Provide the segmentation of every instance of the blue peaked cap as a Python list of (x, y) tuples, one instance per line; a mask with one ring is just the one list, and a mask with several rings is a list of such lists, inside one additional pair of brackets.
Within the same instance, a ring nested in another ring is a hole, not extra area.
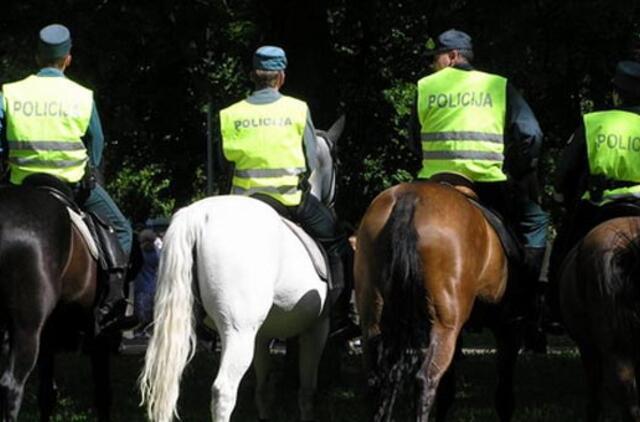
[(65, 26), (58, 24), (53, 24), (45, 27), (39, 32), (38, 53), (39, 57), (46, 59), (55, 59), (63, 57), (69, 53), (71, 48), (71, 40), (70, 31)]
[(282, 48), (274, 46), (260, 46), (255, 52), (253, 58), (253, 67), (257, 70), (278, 71), (286, 69), (287, 63), (287, 59), (284, 51)]
[(618, 87), (621, 90), (633, 94), (640, 95), (640, 63), (632, 61), (622, 61), (617, 64), (615, 74), (613, 80), (614, 85)]
[(447, 51), (456, 50), (473, 50), (472, 39), (467, 33), (454, 29), (450, 29), (440, 34), (435, 40), (429, 40), (430, 45), (428, 45), (429, 50), (427, 54), (432, 55), (439, 54)]

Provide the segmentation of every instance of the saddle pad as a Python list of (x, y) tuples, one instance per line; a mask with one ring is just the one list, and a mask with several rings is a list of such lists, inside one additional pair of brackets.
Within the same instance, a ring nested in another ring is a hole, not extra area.
[(93, 258), (97, 260), (99, 259), (99, 255), (98, 248), (92, 235), (88, 227), (84, 221), (82, 216), (70, 208), (67, 207), (68, 212), (73, 225), (77, 228), (85, 242)]
[(521, 263), (524, 258), (522, 246), (512, 229), (505, 224), (501, 216), (494, 211), (490, 209), (473, 199), (468, 197), (467, 199), (474, 205), (481, 210), (487, 220), (496, 232), (503, 247), (506, 255), (509, 261)]
[(282, 220), (285, 224), (301, 241), (308, 253), (313, 263), (315, 269), (321, 279), (327, 282), (328, 276), (328, 265), (326, 255), (315, 240), (308, 235), (301, 227), (289, 220), (282, 218)]

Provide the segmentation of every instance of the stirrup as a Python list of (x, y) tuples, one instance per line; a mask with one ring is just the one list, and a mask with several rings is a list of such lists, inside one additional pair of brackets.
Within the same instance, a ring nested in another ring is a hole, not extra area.
[(121, 331), (130, 329), (134, 327), (139, 323), (138, 318), (134, 315), (126, 316), (126, 308), (128, 303), (125, 299), (121, 299), (110, 306), (102, 306), (96, 310), (96, 324), (97, 332), (99, 333), (107, 331)]
[(357, 337), (361, 334), (361, 328), (348, 317), (337, 320), (330, 319), (330, 329), (328, 337), (330, 338), (343, 337), (347, 340)]

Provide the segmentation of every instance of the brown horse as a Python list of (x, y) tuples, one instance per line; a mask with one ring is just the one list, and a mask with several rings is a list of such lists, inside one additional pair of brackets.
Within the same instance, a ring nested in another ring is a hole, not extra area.
[[(508, 263), (499, 238), (482, 213), (459, 189), (432, 181), (398, 185), (388, 189), (375, 198), (364, 216), (358, 231), (354, 270), (357, 308), (360, 316), (365, 346), (365, 363), (370, 373), (374, 408), (373, 420), (391, 421), (394, 401), (404, 378), (415, 376), (417, 397), (416, 420), (426, 422), (438, 392), (437, 420), (444, 420), (453, 399), (453, 375), (449, 373), (443, 378), (452, 361), (461, 329), (470, 316), (476, 299), (492, 304), (500, 302), (507, 293)], [(520, 344), (518, 322), (508, 323), (502, 307), (490, 307), (493, 320), (491, 327), (496, 337), (498, 353), (499, 378), (496, 396), (499, 417), (503, 421), (509, 420), (513, 412), (513, 369)], [(442, 390), (437, 389), (442, 379)]]
[[(77, 229), (72, 225), (66, 207), (51, 194), (41, 189), (26, 186), (0, 188), (0, 344), (0, 422), (17, 421), (24, 392), (25, 384), (38, 359), (40, 380), (39, 404), (42, 421), (48, 421), (53, 411), (56, 395), (53, 374), (54, 352), (59, 349), (61, 339), (80, 330), (91, 335), (93, 331), (93, 308), (97, 292), (97, 262), (92, 256)], [(96, 387), (96, 403), (100, 421), (108, 421), (110, 396), (108, 373), (108, 352), (104, 345), (96, 343), (92, 357)]]
[(559, 300), (566, 328), (579, 347), (587, 379), (588, 391), (586, 420), (597, 421), (601, 417), (602, 404), (601, 391), (603, 386), (618, 403), (622, 410), (624, 420), (640, 422), (640, 406), (637, 387), (640, 360), (640, 239), (640, 217), (622, 217), (603, 222), (588, 233), (572, 250), (564, 261), (559, 274)]

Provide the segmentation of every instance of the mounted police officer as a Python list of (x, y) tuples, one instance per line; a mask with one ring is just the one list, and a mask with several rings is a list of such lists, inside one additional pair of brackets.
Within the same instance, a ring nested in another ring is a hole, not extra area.
[[(273, 46), (262, 46), (255, 51), (253, 58), (253, 70), (250, 76), (256, 90), (248, 97), (220, 111), (221, 139), (221, 153), (219, 157), (228, 185), (221, 191), (233, 194), (248, 195), (267, 203), (280, 214), (300, 224), (307, 233), (322, 243), (327, 253), (331, 269), (333, 290), (329, 296), (350, 295), (350, 288), (345, 289), (343, 257), (348, 253), (349, 247), (344, 234), (339, 230), (333, 212), (311, 193), (308, 179), (317, 167), (315, 130), (307, 104), (300, 100), (283, 95), (279, 91), (284, 84), (287, 61), (285, 53), (281, 48)], [(338, 306), (332, 312), (332, 331), (336, 332), (351, 326), (346, 306)], [(348, 305), (348, 301), (341, 300), (337, 303)]]
[(632, 215), (640, 215), (640, 62), (622, 61), (617, 64), (613, 81), (615, 109), (584, 114), (580, 125), (571, 137), (562, 153), (556, 174), (554, 199), (568, 207), (567, 217), (561, 226), (553, 246), (550, 264), (549, 277), (551, 292), (549, 329), (556, 330), (560, 322), (557, 295), (557, 273), (564, 258), (572, 247), (595, 226), (611, 218)]
[[(44, 174), (53, 176), (66, 184), (75, 192), (85, 188), (90, 190), (82, 207), (106, 219), (115, 230), (121, 247), (127, 257), (131, 249), (132, 231), (127, 221), (104, 188), (95, 182), (94, 171), (100, 167), (104, 146), (103, 134), (92, 91), (66, 78), (64, 72), (72, 62), (70, 31), (63, 25), (53, 24), (45, 27), (40, 31), (36, 59), (41, 69), (38, 73), (16, 82), (5, 84), (0, 105), (0, 127), (4, 136), (5, 156), (9, 167), (9, 182), (19, 186), (29, 175)], [(109, 285), (97, 313), (98, 325), (115, 327), (124, 321), (123, 273), (111, 275)]]
[(419, 80), (417, 86), (417, 105), (414, 111), (412, 131), (412, 148), (423, 159), (418, 178), (427, 179), (439, 173), (452, 173), (461, 175), (473, 182), (474, 190), (482, 202), (501, 213), (513, 225), (525, 247), (525, 259), (527, 295), (533, 300), (546, 245), (548, 214), (541, 210), (536, 170), (543, 135), (533, 112), (522, 97), (505, 77), (476, 70), (472, 67), (473, 49), (471, 37), (462, 31), (451, 29), (439, 35), (435, 41), (430, 40), (429, 53), (433, 58), (432, 66), (434, 73)]

